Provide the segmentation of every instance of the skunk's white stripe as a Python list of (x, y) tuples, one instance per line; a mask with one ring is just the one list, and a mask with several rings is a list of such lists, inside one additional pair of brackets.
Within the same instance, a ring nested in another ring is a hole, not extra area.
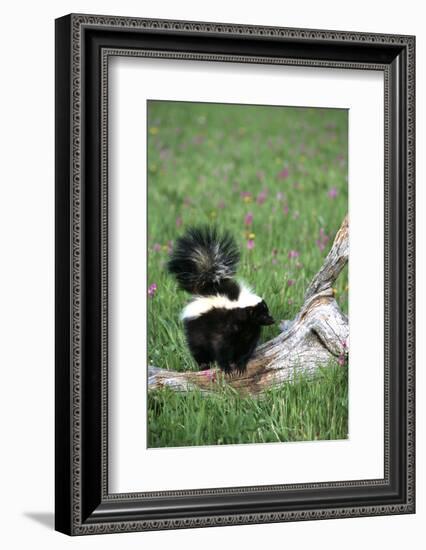
[(240, 292), (238, 300), (232, 301), (227, 297), (222, 295), (202, 296), (195, 297), (191, 302), (186, 305), (181, 314), (181, 319), (194, 319), (209, 311), (214, 308), (232, 309), (248, 307), (254, 306), (261, 302), (262, 298), (254, 294), (251, 289), (244, 285), (240, 285)]

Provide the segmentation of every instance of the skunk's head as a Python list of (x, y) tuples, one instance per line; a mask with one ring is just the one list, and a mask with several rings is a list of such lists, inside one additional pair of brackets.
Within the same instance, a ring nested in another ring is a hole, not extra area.
[(264, 326), (271, 325), (275, 322), (273, 318), (270, 314), (267, 306), (264, 300), (263, 300), (253, 307), (253, 320), (257, 322), (259, 325)]
[(271, 325), (275, 323), (274, 319), (270, 314), (267, 306), (264, 300), (263, 300), (256, 304), (257, 305), (241, 308), (240, 307), (236, 313), (238, 319), (244, 322), (252, 323), (256, 325), (263, 326)]

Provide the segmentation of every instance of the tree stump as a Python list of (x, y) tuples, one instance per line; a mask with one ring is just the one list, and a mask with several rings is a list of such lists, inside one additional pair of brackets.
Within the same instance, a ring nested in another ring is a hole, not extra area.
[(293, 379), (298, 372), (313, 374), (320, 367), (324, 367), (336, 362), (345, 360), (348, 354), (349, 336), (348, 318), (341, 310), (334, 297), (333, 287), (335, 282), (348, 260), (349, 239), (348, 220), (346, 216), (342, 223), (331, 248), (321, 268), (311, 282), (306, 292), (303, 305), (294, 320), (281, 322), (282, 332), (275, 338), (259, 346), (247, 366), (246, 372), (241, 375), (225, 375), (218, 369), (195, 372), (177, 372), (150, 366), (148, 368), (148, 390), (167, 387), (177, 391), (188, 391), (197, 388), (203, 392), (213, 393), (220, 390), (223, 384), (227, 384), (240, 393), (256, 395), (267, 389)]

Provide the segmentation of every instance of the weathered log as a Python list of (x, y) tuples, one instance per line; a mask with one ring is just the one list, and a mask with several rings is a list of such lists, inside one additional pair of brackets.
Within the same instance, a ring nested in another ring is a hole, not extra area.
[(219, 390), (224, 382), (241, 393), (257, 394), (269, 388), (293, 379), (298, 372), (313, 374), (320, 367), (324, 367), (339, 361), (344, 361), (348, 353), (349, 326), (347, 317), (341, 310), (334, 297), (333, 287), (335, 282), (348, 260), (349, 235), (347, 215), (342, 223), (331, 248), (321, 268), (310, 283), (305, 295), (304, 303), (295, 319), (281, 323), (282, 332), (278, 336), (258, 347), (244, 374), (240, 375), (224, 375), (216, 369), (197, 372), (176, 372), (150, 366), (148, 370), (148, 390), (168, 387), (177, 391), (187, 391), (197, 388), (203, 392), (214, 392)]

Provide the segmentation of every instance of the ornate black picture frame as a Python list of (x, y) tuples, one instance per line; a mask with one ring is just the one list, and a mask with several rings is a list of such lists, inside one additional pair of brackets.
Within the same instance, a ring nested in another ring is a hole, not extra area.
[[(414, 300), (415, 38), (407, 36), (177, 21), (72, 14), (56, 20), (56, 427), (56, 529), (67, 534), (76, 535), (334, 518), (415, 513), (414, 409)], [(384, 479), (288, 485), (238, 487), (145, 493), (115, 494), (108, 493), (107, 445), (108, 363), (107, 344), (107, 188), (107, 133), (108, 111), (107, 88), (108, 58), (116, 55), (160, 58), (257, 63), (383, 71), (384, 77), (385, 157), (385, 290)]]

